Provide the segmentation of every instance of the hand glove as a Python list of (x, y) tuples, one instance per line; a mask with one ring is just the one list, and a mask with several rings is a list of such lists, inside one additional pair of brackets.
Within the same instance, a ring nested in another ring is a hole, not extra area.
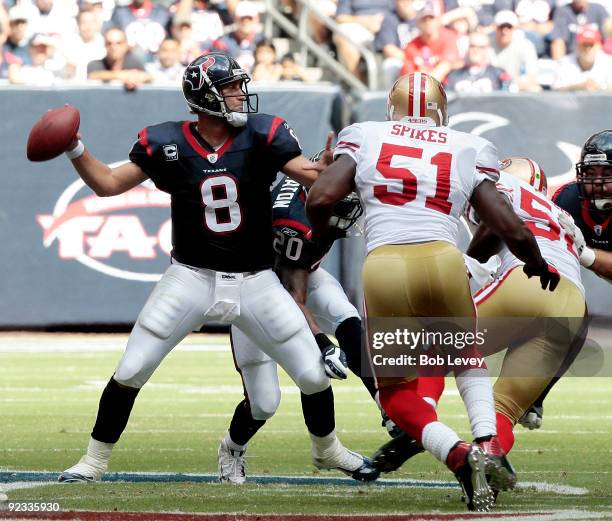
[(540, 278), (541, 286), (544, 290), (548, 288), (551, 292), (555, 290), (560, 280), (560, 276), (556, 268), (551, 264), (544, 261), (540, 267), (535, 267), (524, 265), (523, 268), (524, 273), (530, 278), (533, 276), (537, 276)]
[(314, 336), (321, 351), (326, 374), (331, 378), (344, 380), (348, 375), (348, 367), (345, 353), (338, 347), (332, 343), (324, 333), (320, 333)]
[(345, 353), (338, 347), (332, 344), (323, 353), (323, 357), (325, 372), (331, 378), (343, 380), (347, 378), (348, 374), (348, 367)]
[(570, 236), (573, 241), (579, 256), (579, 260), (581, 265), (588, 268), (595, 262), (595, 254), (594, 250), (586, 246), (586, 242), (582, 232), (576, 225), (573, 219), (569, 214), (562, 212), (559, 216), (559, 222), (566, 234)]

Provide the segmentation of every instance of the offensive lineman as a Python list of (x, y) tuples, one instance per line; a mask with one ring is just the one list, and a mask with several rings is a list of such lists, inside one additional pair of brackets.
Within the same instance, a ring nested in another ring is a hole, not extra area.
[[(526, 274), (539, 277), (543, 286), (554, 290), (559, 275), (542, 258), (533, 235), (503, 201), (494, 184), (498, 177), (498, 159), (494, 146), (485, 139), (448, 129), (446, 95), (441, 84), (427, 74), (415, 73), (398, 79), (388, 95), (388, 122), (368, 122), (351, 125), (340, 133), (334, 155), (336, 160), (319, 177), (309, 192), (307, 209), (315, 240), (323, 240), (329, 232), (328, 221), (334, 204), (356, 188), (365, 207), (368, 254), (363, 270), (365, 301), (368, 317), (434, 317), (447, 316), (476, 318), (462, 255), (456, 247), (458, 221), (468, 201), (476, 208), (481, 218), (497, 231), (515, 254), (524, 261)], [(469, 510), (488, 510), (493, 502), (493, 495), (485, 476), (508, 486), (510, 476), (477, 446), (461, 441), (455, 432), (437, 420), (435, 410), (417, 394), (415, 375), (410, 374), (399, 382), (379, 379), (381, 405), (395, 423), (454, 472), (464, 491)], [(487, 371), (469, 368), (457, 375), (457, 383), (477, 442), (494, 439), (496, 428), (492, 391)]]
[(321, 468), (336, 468), (356, 474), (372, 471), (363, 457), (345, 449), (336, 437), (331, 386), (323, 368), (320, 353), (302, 314), (271, 269), (273, 260), (270, 193), (269, 188), (279, 170), (305, 185), (311, 184), (325, 161), (315, 164), (303, 156), (293, 132), (281, 118), (257, 113), (257, 96), (248, 92), (249, 76), (233, 59), (222, 53), (209, 53), (199, 57), (188, 66), (183, 76), (183, 95), (198, 121), (168, 122), (142, 129), (130, 153), (130, 162), (113, 169), (97, 160), (80, 141), (67, 154), (82, 179), (101, 197), (121, 194), (150, 178), (160, 190), (170, 193), (173, 228), (172, 263), (154, 289), (137, 320), (116, 370), (103, 392), (87, 452), (78, 463), (62, 473), (58, 481), (99, 481), (106, 470), (112, 450), (126, 426), (136, 396), (166, 355), (190, 332), (211, 321), (236, 324), (255, 345), (283, 367), (301, 390), (304, 418), (311, 435), (313, 457)]
[[(562, 215), (559, 223), (574, 240), (579, 256), (581, 265), (612, 283), (612, 196), (612, 130), (604, 130), (594, 134), (587, 139), (581, 151), (580, 161), (576, 165), (576, 180), (559, 188), (551, 199), (572, 217)], [(558, 379), (554, 378), (532, 406), (521, 419), (520, 423), (531, 430), (541, 427), (543, 412), (543, 401)], [(569, 367), (574, 359), (567, 359), (565, 366)]]

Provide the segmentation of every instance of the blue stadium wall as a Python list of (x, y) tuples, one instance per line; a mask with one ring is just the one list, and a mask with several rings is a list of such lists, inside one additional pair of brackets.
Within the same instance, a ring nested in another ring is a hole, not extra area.
[[(168, 197), (146, 184), (119, 198), (99, 199), (81, 183), (65, 157), (44, 163), (29, 163), (24, 156), (28, 130), (46, 109), (69, 103), (81, 109), (81, 131), (88, 148), (100, 159), (109, 164), (124, 161), (141, 127), (166, 120), (192, 119), (178, 91), (143, 88), (135, 93), (112, 87), (67, 89), (0, 89), (0, 143), (2, 155), (0, 202), (1, 277), (0, 326), (26, 328), (68, 325), (133, 323), (155, 281), (169, 263), (170, 234)], [(536, 95), (496, 95), (450, 99), (451, 126), (482, 135), (496, 143), (501, 156), (527, 155), (539, 161), (549, 177), (549, 184), (558, 185), (573, 178), (573, 165), (582, 143), (591, 133), (609, 127), (612, 114), (612, 94), (573, 95), (548, 93)], [(259, 93), (260, 111), (280, 115), (294, 128), (307, 155), (322, 148), (328, 130), (337, 131), (350, 121), (384, 118), (386, 100), (383, 93), (370, 93), (358, 99), (347, 100), (336, 87), (298, 86), (254, 89)], [(350, 296), (358, 303), (361, 293), (360, 272), (364, 251), (360, 238), (342, 240), (326, 261), (324, 266), (342, 281)], [(586, 272), (585, 281), (591, 314), (611, 316), (612, 286)], [(461, 243), (466, 244), (469, 237), (465, 233)]]

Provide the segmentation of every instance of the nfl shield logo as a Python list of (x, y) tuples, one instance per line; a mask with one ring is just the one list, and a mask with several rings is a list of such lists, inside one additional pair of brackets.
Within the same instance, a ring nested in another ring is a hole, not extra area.
[(600, 225), (595, 225), (593, 229), (594, 229), (594, 231), (597, 236), (601, 236), (602, 232), (602, 226)]
[(213, 164), (218, 160), (218, 154), (215, 153), (207, 155), (207, 159), (208, 161)]

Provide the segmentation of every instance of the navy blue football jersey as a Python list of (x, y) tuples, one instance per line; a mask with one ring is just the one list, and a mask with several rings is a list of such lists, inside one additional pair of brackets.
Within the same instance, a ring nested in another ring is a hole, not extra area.
[(606, 217), (603, 221), (598, 214), (589, 210), (588, 201), (580, 199), (579, 188), (577, 182), (571, 182), (559, 188), (553, 196), (553, 201), (572, 216), (576, 224), (583, 233), (587, 246), (607, 251), (612, 251), (612, 213), (608, 212)]
[(290, 160), (301, 154), (300, 146), (286, 122), (280, 118), (263, 114), (249, 115), (247, 124), (237, 129), (220, 149), (215, 150), (207, 144), (197, 131), (195, 122), (167, 122), (142, 129), (129, 157), (151, 178), (157, 188), (171, 195), (172, 234), (172, 256), (181, 263), (219, 271), (237, 272), (256, 271), (272, 267), (274, 261), (270, 187), (278, 171)]
[(305, 209), (306, 193), (302, 185), (285, 176), (272, 192), (272, 201), (274, 240), (273, 246), (276, 253), (278, 261), (282, 264), (311, 271), (315, 270), (331, 247), (331, 243), (327, 245), (319, 245), (310, 239), (312, 233)]

